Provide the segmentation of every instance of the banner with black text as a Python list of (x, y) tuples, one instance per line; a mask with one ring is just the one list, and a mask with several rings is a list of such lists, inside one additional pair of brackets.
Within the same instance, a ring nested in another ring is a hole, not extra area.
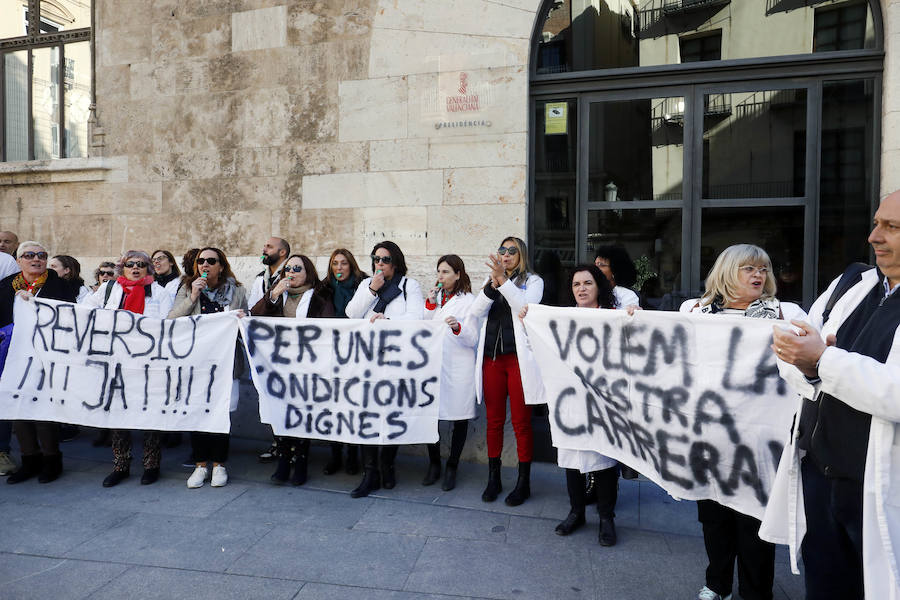
[(741, 512), (761, 519), (797, 403), (778, 373), (775, 358), (770, 348), (773, 324), (786, 325), (778, 321), (731, 316), (639, 311), (629, 317), (625, 311), (550, 307), (531, 305), (524, 322), (544, 384), (554, 447), (597, 451), (635, 468), (678, 499), (712, 499)]
[(124, 310), (108, 310), (37, 298), (28, 302), (17, 298), (14, 307), (14, 325), (10, 349), (0, 382), (0, 419), (43, 420), (114, 429), (171, 430), (227, 433), (230, 428), (229, 409), (236, 338), (238, 330), (237, 316), (227, 313), (170, 319), (150, 318)]
[(248, 353), (252, 378), (259, 395), (260, 419), (271, 425), (276, 435), (378, 445), (432, 443), (438, 440), (437, 422), (439, 413), (442, 340), (447, 328), (446, 323), (429, 321), (378, 320), (373, 323), (354, 319), (296, 319), (265, 317), (247, 317), (240, 321)]

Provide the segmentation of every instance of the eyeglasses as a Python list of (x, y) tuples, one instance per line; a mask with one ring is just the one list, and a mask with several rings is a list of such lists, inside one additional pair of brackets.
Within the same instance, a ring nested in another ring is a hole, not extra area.
[(511, 257), (518, 253), (518, 248), (513, 246), (513, 247), (501, 247), (497, 251), (498, 254), (502, 256), (508, 253)]
[(385, 264), (390, 264), (393, 262), (393, 258), (390, 256), (379, 256), (371, 255), (372, 262), (376, 264), (380, 263)]
[(112, 271), (99, 271), (98, 275), (101, 276), (113, 277), (114, 276), (114, 272)]
[(739, 268), (739, 270), (748, 275), (751, 275), (755, 273), (758, 273), (764, 276), (768, 275), (769, 269), (766, 267), (757, 267), (750, 265), (746, 265)]
[(167, 258), (167, 257), (163, 255), (161, 256), (159, 256), (152, 258), (152, 262), (154, 263), (161, 262), (168, 259)]
[(123, 264), (125, 268), (135, 268), (133, 267), (141, 268), (145, 268), (149, 265), (145, 262), (141, 261), (129, 261)]
[(219, 263), (219, 259), (215, 257), (210, 257), (208, 258), (202, 257), (196, 259), (197, 265), (199, 266), (204, 264), (208, 264), (211, 266), (215, 265)]
[(20, 255), (20, 258), (27, 260), (32, 260), (36, 258), (39, 260), (44, 261), (48, 259), (48, 252), (38, 252), (28, 251), (30, 252), (25, 252)]
[(286, 273), (290, 272), (297, 273), (302, 272), (304, 268), (303, 265), (296, 265), (292, 266), (286, 266), (283, 268), (283, 272)]

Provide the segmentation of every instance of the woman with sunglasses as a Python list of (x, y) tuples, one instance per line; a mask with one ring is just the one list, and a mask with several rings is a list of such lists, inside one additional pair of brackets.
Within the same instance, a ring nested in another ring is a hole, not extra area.
[[(332, 252), (329, 261), (329, 270), (326, 284), (331, 288), (335, 315), (338, 318), (347, 318), (346, 308), (360, 284), (368, 275), (361, 270), (353, 254), (345, 248), (338, 248)], [(331, 475), (337, 473), (345, 464), (345, 473), (352, 475), (358, 474), (359, 469), (359, 458), (358, 446), (354, 444), (345, 444), (338, 442), (330, 442), (331, 457), (323, 469), (324, 475)], [(347, 461), (343, 461), (343, 446), (347, 447)]]
[[(234, 275), (225, 255), (219, 248), (206, 247), (199, 250), (194, 261), (192, 275), (183, 277), (183, 282), (177, 293), (173, 307), (168, 316), (172, 318), (237, 310), (245, 311), (247, 307), (247, 292)], [(187, 487), (193, 489), (202, 487), (210, 472), (209, 463), (212, 462), (210, 486), (221, 487), (227, 484), (228, 476), (224, 464), (227, 460), (230, 440), (230, 434), (191, 432), (192, 456), (195, 463), (195, 469), (187, 481)], [(239, 396), (238, 389), (238, 380), (244, 371), (244, 356), (239, 340), (235, 346), (233, 380), (230, 411), (236, 410)]]
[(524, 332), (514, 318), (526, 304), (541, 302), (544, 288), (543, 280), (531, 271), (525, 241), (511, 236), (504, 239), (495, 254), (490, 254), (486, 265), (490, 270), (490, 276), (473, 303), (467, 320), (462, 329), (464, 335), (471, 340), (478, 339), (477, 362), (475, 371), (478, 400), (483, 396), (487, 419), (486, 431), (489, 465), (489, 479), (482, 496), (483, 502), (493, 502), (502, 490), (501, 479), (501, 458), (506, 411), (506, 400), (508, 396), (512, 423), (516, 438), (518, 461), (518, 476), (515, 488), (504, 500), (508, 506), (520, 506), (530, 495), (530, 470), (533, 451), (533, 435), (531, 421), (531, 407), (525, 404), (525, 395), (520, 369), (520, 344), (522, 353), (528, 352), (524, 342)]
[[(5, 327), (13, 323), (13, 304), (16, 296), (27, 298), (35, 297), (71, 302), (76, 300), (76, 290), (53, 270), (48, 268), (48, 253), (41, 243), (26, 240), (19, 245), (16, 254), (21, 272), (6, 276), (0, 282), (0, 327)], [(25, 481), (36, 475), (40, 483), (52, 482), (62, 474), (62, 457), (59, 447), (59, 425), (53, 422), (33, 421), (14, 421), (13, 426), (22, 454), (22, 467), (7, 478), (7, 483), (13, 484)]]
[(173, 300), (177, 293), (179, 287), (181, 274), (173, 254), (167, 250), (160, 249), (153, 252), (152, 257), (152, 262), (155, 273), (156, 282), (161, 286), (165, 288)]
[[(463, 261), (458, 255), (452, 254), (440, 257), (437, 262), (437, 280), (428, 294), (425, 304), (425, 319), (443, 320), (448, 326), (453, 335), (445, 335), (442, 354), (440, 420), (453, 422), (450, 449), (442, 484), (444, 492), (455, 488), (459, 461), (467, 436), (469, 419), (475, 418), (475, 342), (470, 338), (460, 336), (463, 321), (475, 297), (472, 293), (470, 280)], [(428, 445), (429, 467), (422, 482), (423, 486), (433, 485), (441, 476), (440, 441)]]
[(94, 276), (96, 284), (90, 287), (92, 292), (96, 291), (101, 286), (108, 281), (113, 281), (116, 277), (115, 271), (116, 263), (109, 261), (104, 261), (99, 264), (97, 269), (94, 272)]
[[(424, 303), (420, 285), (416, 280), (406, 277), (407, 269), (404, 256), (398, 245), (391, 241), (384, 241), (375, 245), (371, 253), (373, 276), (362, 281), (346, 308), (346, 315), (350, 318), (365, 318), (373, 322), (378, 319), (421, 320), (424, 314)], [(353, 498), (364, 497), (383, 486), (387, 490), (396, 486), (394, 463), (398, 449), (396, 445), (381, 445), (381, 463), (377, 462), (379, 446), (366, 444), (362, 449), (364, 474), (361, 484), (350, 493)]]
[[(278, 281), (251, 309), (251, 314), (257, 316), (282, 317), (301, 319), (322, 317), (326, 318), (335, 316), (331, 289), (320, 281), (313, 262), (306, 255), (294, 254), (285, 261)], [(273, 483), (282, 484), (290, 480), (291, 484), (297, 486), (302, 485), (307, 481), (310, 440), (285, 436), (278, 436), (276, 442), (278, 460), (276, 470), (270, 477)], [(293, 476), (290, 475), (292, 463), (294, 468)]]
[[(157, 319), (165, 319), (172, 308), (172, 299), (163, 287), (155, 282), (153, 265), (148, 254), (142, 251), (130, 250), (123, 255), (116, 266), (117, 278), (102, 285), (83, 302), (88, 306), (116, 310), (120, 309)], [(131, 430), (113, 430), (111, 434), (114, 470), (103, 480), (102, 487), (112, 487), (129, 477), (133, 444)], [(160, 431), (143, 431), (143, 473), (140, 481), (141, 485), (152, 485), (159, 477), (161, 455), (160, 446)]]

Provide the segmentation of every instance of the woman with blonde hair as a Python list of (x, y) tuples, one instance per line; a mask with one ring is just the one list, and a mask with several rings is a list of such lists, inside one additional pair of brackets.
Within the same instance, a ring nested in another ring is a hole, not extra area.
[[(760, 520), (737, 512), (712, 500), (697, 501), (698, 519), (702, 525), (708, 560), (705, 584), (698, 593), (698, 600), (720, 600), (731, 596), (735, 561), (738, 561), (739, 592), (742, 598), (771, 599), (773, 595), (775, 546), (758, 538)], [(779, 301), (776, 296), (777, 289), (769, 256), (762, 248), (747, 243), (727, 247), (717, 258), (706, 279), (706, 290), (700, 298), (688, 300), (681, 305), (680, 312), (729, 315), (769, 319), (806, 319), (806, 314), (798, 305)]]

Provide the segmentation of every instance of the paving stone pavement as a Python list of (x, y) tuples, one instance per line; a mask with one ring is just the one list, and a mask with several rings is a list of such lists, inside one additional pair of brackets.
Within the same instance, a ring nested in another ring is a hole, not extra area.
[[(189, 490), (184, 484), (190, 470), (180, 466), (189, 451), (187, 444), (164, 452), (162, 478), (153, 486), (140, 486), (140, 463), (136, 460), (131, 477), (115, 488), (103, 489), (100, 483), (111, 468), (111, 449), (91, 447), (89, 432), (63, 445), (66, 472), (56, 483), (42, 485), (33, 480), (11, 487), (0, 480), (0, 600), (137, 599), (361, 599), (390, 600), (483, 598), (546, 599), (694, 599), (704, 577), (705, 554), (694, 502), (677, 502), (648, 480), (621, 481), (617, 517), (619, 544), (608, 549), (597, 545), (598, 516), (589, 512), (587, 526), (567, 538), (554, 535), (555, 524), (569, 512), (563, 472), (552, 464), (534, 464), (531, 499), (519, 507), (480, 502), (487, 466), (462, 462), (456, 490), (443, 493), (438, 485), (423, 488), (424, 458), (401, 455), (398, 459), (398, 486), (363, 499), (349, 498), (360, 476), (321, 474), (328, 448), (313, 446), (309, 482), (301, 487), (271, 485), (268, 478), (274, 467), (256, 463), (260, 442), (233, 439), (227, 487)], [(791, 575), (785, 547), (777, 552), (775, 599), (803, 599), (802, 577)], [(514, 468), (503, 469), (504, 490), (514, 486)]]

